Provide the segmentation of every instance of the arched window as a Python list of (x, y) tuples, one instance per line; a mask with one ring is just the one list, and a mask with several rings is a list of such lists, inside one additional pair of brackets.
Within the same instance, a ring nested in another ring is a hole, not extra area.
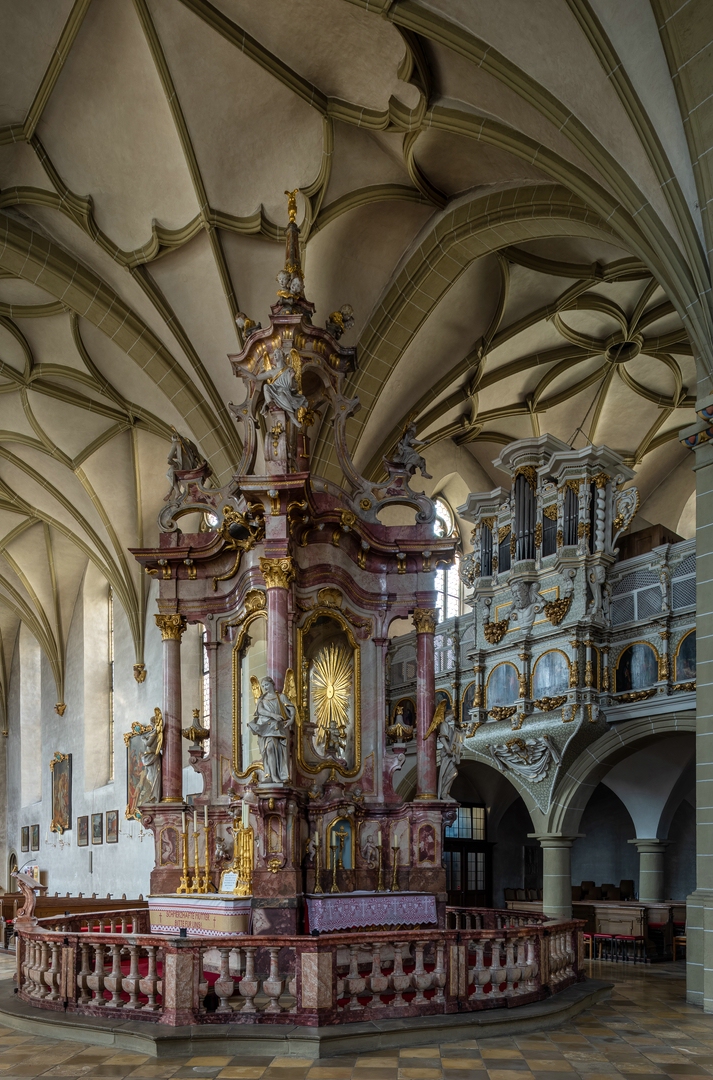
[[(211, 715), (210, 684), (209, 656), (207, 644), (207, 632), (204, 627), (200, 634), (199, 693), (199, 698), (201, 705), (201, 714), (203, 727), (210, 729)], [(204, 744), (204, 751), (208, 753), (211, 741), (206, 740)]]
[(115, 725), (114, 706), (115, 676), (114, 653), (114, 600), (112, 587), (109, 585), (107, 600), (107, 651), (108, 673), (108, 730), (109, 752), (109, 780), (113, 782), (115, 773), (114, 748), (114, 735)]
[[(439, 612), (439, 621), (460, 615), (462, 611), (462, 587), (459, 575), (459, 555), (457, 551), (453, 566), (447, 567), (438, 567), (435, 580), (435, 587), (438, 594), (437, 601)], [(448, 537), (456, 535), (456, 531), (454, 516), (449, 506), (443, 499), (437, 498), (435, 502), (436, 512), (436, 519), (434, 523), (434, 534), (439, 537)]]
[(637, 642), (624, 649), (620, 655), (617, 662), (615, 681), (615, 692), (636, 691), (649, 688), (658, 680), (658, 659), (653, 647), (645, 642)]

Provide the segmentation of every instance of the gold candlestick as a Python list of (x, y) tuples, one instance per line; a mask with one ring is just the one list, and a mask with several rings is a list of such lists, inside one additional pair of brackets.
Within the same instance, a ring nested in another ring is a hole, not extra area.
[(315, 834), (314, 865), (314, 872), (315, 876), (314, 885), (314, 894), (323, 894), (323, 888), (321, 882), (321, 848), (319, 830), (317, 830)]
[[(336, 845), (332, 844), (330, 850), (331, 850), (332, 872), (332, 882), (330, 890), (331, 893), (337, 893), (340, 891), (337, 883), (337, 868), (338, 864), (337, 847)], [(334, 832), (331, 836), (334, 837)]]
[(398, 842), (395, 842), (392, 848), (393, 859), (392, 860), (392, 874), (391, 891), (394, 892), (398, 891), (398, 865), (399, 849)]
[(199, 835), (198, 831), (194, 829), (193, 835), (194, 857), (194, 873), (191, 885), (190, 891), (194, 893), (201, 892), (200, 866), (199, 849)]
[(211, 878), (210, 855), (210, 844), (209, 827), (204, 825), (203, 828), (205, 851), (204, 849), (204, 873), (201, 891), (203, 893), (208, 893), (214, 891), (214, 887)]
[(254, 859), (254, 831), (250, 825), (245, 826), (241, 825), (236, 840), (238, 855), (237, 862), (239, 879), (234, 893), (240, 896), (252, 896), (252, 890)]
[(181, 833), (182, 841), (182, 873), (179, 885), (176, 890), (177, 895), (190, 892), (189, 864), (188, 859), (188, 831), (184, 828)]

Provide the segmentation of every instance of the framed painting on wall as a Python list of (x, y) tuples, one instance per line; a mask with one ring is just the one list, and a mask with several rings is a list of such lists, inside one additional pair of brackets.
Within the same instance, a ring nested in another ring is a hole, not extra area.
[(118, 810), (106, 811), (106, 843), (117, 843), (119, 832)]
[(89, 840), (89, 820), (88, 815), (77, 817), (77, 846), (88, 846)]
[(33, 824), (31, 827), (31, 851), (38, 851), (40, 847), (40, 828), (39, 824)]
[(71, 754), (63, 754), (57, 750), (49, 764), (52, 775), (52, 818), (49, 830), (61, 834), (71, 829), (71, 769), (72, 763)]
[(92, 844), (103, 844), (103, 813), (96, 813), (91, 815), (91, 834)]
[(25, 852), (29, 850), (29, 826), (23, 826), (21, 829), (21, 851)]

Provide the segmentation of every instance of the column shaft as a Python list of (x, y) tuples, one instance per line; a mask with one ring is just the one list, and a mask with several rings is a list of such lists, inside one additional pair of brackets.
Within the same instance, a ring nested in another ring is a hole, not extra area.
[(628, 842), (636, 845), (639, 856), (639, 886), (638, 893), (639, 901), (643, 903), (659, 902), (664, 900), (664, 854), (668, 841), (657, 839), (641, 839), (637, 838)]
[(162, 802), (182, 802), (182, 733), (181, 648), (181, 637), (186, 628), (185, 616), (179, 614), (155, 615), (157, 625), (161, 631), (163, 640), (163, 722), (162, 785)]
[(273, 681), (278, 692), (282, 691), (289, 653), (288, 626), (288, 590), (295, 573), (291, 557), (271, 559), (267, 558), (260, 558), (260, 566), (267, 585), (267, 614), (268, 618), (267, 641), (267, 663), (268, 675)]
[(571, 862), (571, 846), (576, 837), (547, 834), (536, 836), (540, 843), (543, 853), (543, 912), (551, 918), (572, 919)]
[(436, 623), (436, 610), (424, 608), (414, 610), (413, 618), (417, 634), (417, 799), (435, 799), (437, 795), (437, 767), (436, 762), (437, 740), (436, 733), (426, 736), (432, 721), (435, 708), (435, 673), (434, 634)]

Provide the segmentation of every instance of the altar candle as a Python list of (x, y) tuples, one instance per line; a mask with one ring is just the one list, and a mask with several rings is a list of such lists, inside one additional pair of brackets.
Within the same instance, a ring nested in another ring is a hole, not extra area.
[(194, 807), (193, 816), (193, 820), (194, 832), (198, 832), (197, 819), (197, 811)]
[(182, 811), (181, 818), (182, 816), (182, 831), (185, 835), (186, 829), (186, 815), (185, 811)]
[(249, 806), (245, 800), (243, 800), (242, 805), (242, 827), (246, 829), (249, 825)]
[(382, 833), (380, 828), (377, 833), (377, 847), (380, 848), (382, 847)]
[(315, 848), (319, 848), (320, 846), (320, 836), (318, 831), (316, 832), (315, 833)]
[(337, 846), (337, 838), (336, 834), (334, 830), (332, 830), (331, 834), (330, 843), (332, 848), (336, 848)]
[(205, 828), (208, 828), (208, 809), (207, 805), (208, 804), (204, 805), (204, 824)]

